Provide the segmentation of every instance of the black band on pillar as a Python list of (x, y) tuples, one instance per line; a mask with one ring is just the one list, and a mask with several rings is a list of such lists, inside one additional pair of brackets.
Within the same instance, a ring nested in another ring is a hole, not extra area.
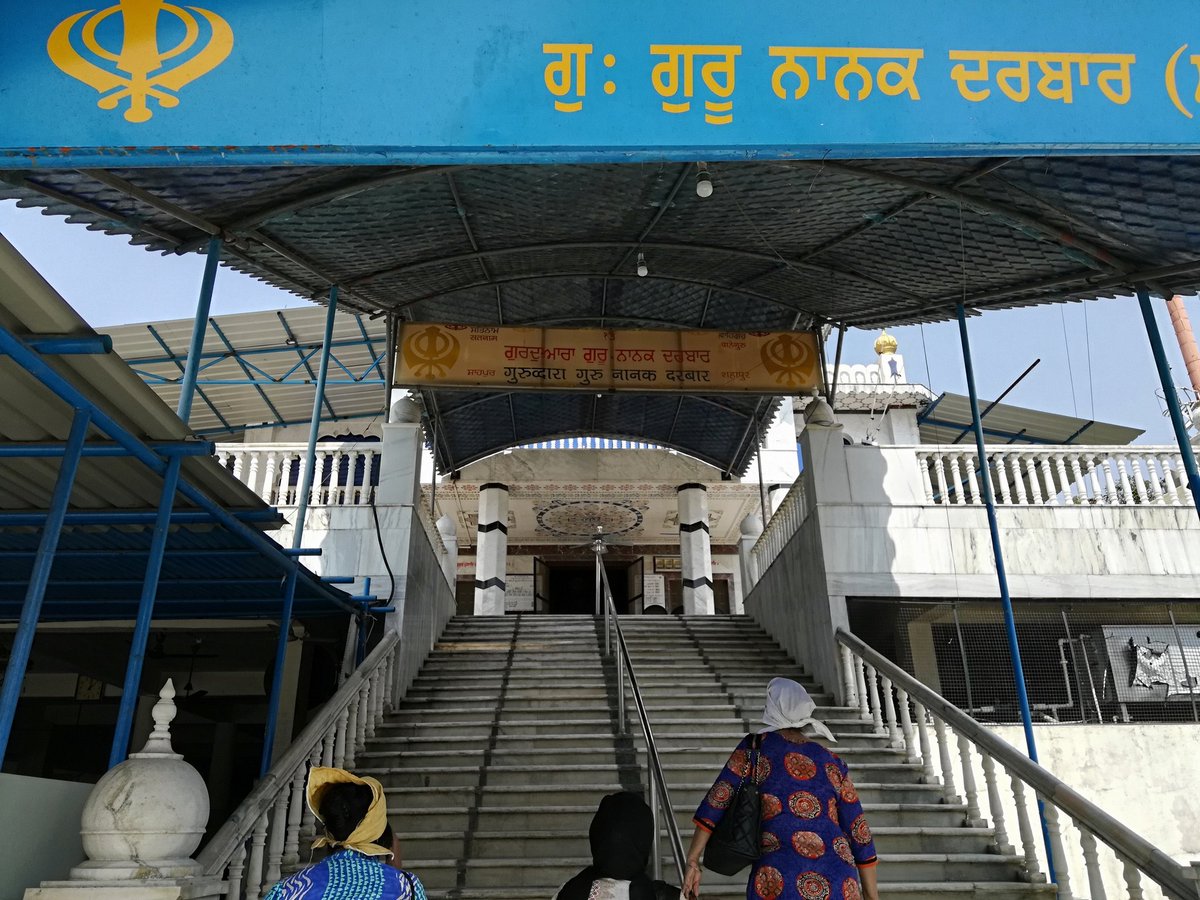
[(482, 523), (478, 525), (478, 533), (487, 533), (493, 531), (500, 531), (505, 534), (507, 534), (507, 528), (506, 523), (499, 521), (496, 521), (485, 524)]
[(491, 489), (496, 489), (505, 491), (509, 491), (509, 487), (504, 483), (488, 483), (482, 484), (478, 487), (480, 492)]
[(677, 492), (681, 492), (685, 490), (698, 489), (707, 492), (707, 488), (706, 485), (699, 483), (687, 483), (680, 485), (676, 488)]
[(679, 528), (679, 532), (690, 533), (702, 530), (710, 534), (710, 528), (706, 522), (696, 522), (694, 523), (680, 523)]
[(695, 589), (704, 586), (712, 588), (714, 584), (712, 578), (703, 577), (695, 579), (682, 579), (682, 587)]
[(483, 590), (494, 587), (498, 587), (502, 590), (506, 590), (506, 584), (505, 580), (498, 577), (494, 577), (485, 581), (476, 579), (475, 584), (476, 589)]

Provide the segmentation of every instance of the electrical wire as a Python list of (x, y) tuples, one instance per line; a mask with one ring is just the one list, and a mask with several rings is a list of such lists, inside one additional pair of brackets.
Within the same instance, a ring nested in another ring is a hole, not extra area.
[(1078, 405), (1076, 395), (1076, 391), (1073, 368), (1071, 357), (1070, 346), (1065, 319), (1064, 305), (1059, 306), (1064, 342), (1068, 365), (1068, 369), (1073, 405), (1074, 416), (1078, 419)]
[(1088, 315), (1088, 304), (1085, 300), (1083, 307), (1083, 311), (1085, 330), (1085, 340), (1087, 355), (1087, 363), (1090, 411), (1088, 417), (1094, 420), (1095, 416), (1094, 391), (1094, 382), (1091, 350), (1090, 333)]

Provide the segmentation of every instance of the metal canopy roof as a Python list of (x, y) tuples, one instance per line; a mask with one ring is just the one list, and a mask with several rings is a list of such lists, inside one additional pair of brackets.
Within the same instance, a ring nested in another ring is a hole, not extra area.
[[(313, 396), (326, 315), (323, 309), (312, 307), (209, 317), (191, 422), (193, 430), (219, 439), (222, 435), (266, 426), (308, 423), (312, 418)], [(387, 341), (385, 321), (360, 314), (338, 314), (335, 320), (323, 420), (336, 421), (382, 415), (384, 406), (384, 378)], [(167, 404), (176, 407), (194, 321), (187, 319), (106, 328), (116, 351)]]
[[(980, 406), (986, 441), (993, 443), (1108, 446), (1126, 446), (1144, 432), (1140, 429), (1034, 410), (1002, 403), (996, 404), (980, 400)], [(960, 394), (944, 393), (918, 413), (919, 433), (923, 444), (950, 444), (957, 439), (960, 444), (973, 445), (972, 418), (969, 397)]]
[[(155, 609), (155, 617), (278, 617), (283, 604), (282, 550), (235, 522), (221, 524), (199, 502), (222, 506), (243, 522), (276, 525), (283, 520), (254, 493), (223, 469), (180, 420), (115, 354), (46, 355), (40, 359), (83, 398), (72, 401), (91, 406), (94, 422), (103, 414), (134, 440), (151, 447), (195, 443), (199, 454), (182, 459), (181, 484), (188, 488), (178, 492)], [(154, 516), (162, 492), (163, 476), (129, 455), (86, 455), (81, 459), (42, 610), (46, 619), (134, 618), (147, 566)], [(52, 455), (16, 456), (0, 453), (0, 620), (20, 615), (60, 463)], [(28, 347), (51, 335), (95, 340), (97, 335), (5, 240), (0, 237), (0, 325)], [(72, 405), (9, 356), (0, 353), (0, 449), (23, 452), (60, 447), (70, 431)], [(353, 610), (349, 597), (300, 566), (296, 607), (310, 613)], [(84, 448), (95, 451), (125, 450), (99, 437), (94, 425)]]
[[(1162, 293), (1193, 293), (1200, 285), (1200, 157), (1112, 157), (731, 162), (709, 165), (716, 191), (706, 200), (695, 195), (695, 164), (334, 167), (96, 169), (0, 172), (0, 194), (165, 252), (192, 252), (221, 235), (225, 263), (321, 303), (334, 282), (347, 309), (419, 320), (488, 324), (590, 325), (759, 330), (804, 328), (829, 321), (863, 328), (946, 318), (960, 300), (973, 309), (1122, 295), (1136, 281)], [(425, 398), (438, 427), (449, 435), (440, 463), (456, 467), (484, 447), (561, 433), (605, 433), (591, 427), (592, 404), (583, 400), (497, 396), (475, 408), (491, 422), (492, 437), (457, 445), (449, 410), (471, 400), (440, 394)], [(617, 433), (641, 437), (640, 413), (659, 426), (658, 401), (630, 400), (635, 412), (616, 421)], [(734, 438), (714, 455), (735, 471), (749, 458)], [(650, 275), (639, 279), (634, 272), (638, 252), (644, 253)], [(524, 409), (541, 418), (527, 422), (517, 416)]]

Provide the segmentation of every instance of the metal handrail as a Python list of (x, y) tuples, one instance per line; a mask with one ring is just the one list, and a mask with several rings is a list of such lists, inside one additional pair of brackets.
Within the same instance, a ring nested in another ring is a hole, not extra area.
[(602, 588), (604, 606), (606, 655), (612, 656), (613, 648), (612, 635), (616, 637), (616, 665), (618, 680), (618, 713), (621, 732), (625, 733), (626, 726), (625, 703), (625, 678), (627, 674), (638, 718), (646, 741), (647, 768), (651, 809), (654, 823), (652, 856), (654, 877), (660, 880), (662, 873), (662, 862), (659, 850), (660, 810), (665, 811), (666, 829), (680, 885), (684, 877), (686, 857), (654, 736), (641, 692), (615, 608), (611, 590), (599, 551), (596, 556), (598, 588)]
[(1197, 888), (1186, 868), (1084, 797), (987, 728), (851, 633), (839, 628), (836, 639), (899, 689), (1006, 768), (1012, 774), (1031, 787), (1046, 802), (1052, 804), (1111, 848), (1121, 857), (1135, 864), (1169, 895), (1178, 898), (1196, 898)]

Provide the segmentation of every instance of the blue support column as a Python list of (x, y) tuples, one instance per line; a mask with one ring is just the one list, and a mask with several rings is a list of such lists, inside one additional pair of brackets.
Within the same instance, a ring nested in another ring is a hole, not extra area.
[(1149, 292), (1144, 286), (1138, 286), (1136, 291), (1155, 363), (1163, 390), (1173, 428), (1180, 451), (1187, 480), (1198, 515), (1200, 515), (1200, 480), (1195, 453), (1188, 436), (1187, 426), (1179, 402), (1177, 390), (1173, 382)]
[(281, 699), (287, 646), (290, 634), (299, 563), (287, 573), (285, 582), (283, 604), (280, 620), (271, 689), (269, 696), (260, 768), (260, 777), (265, 776), (270, 770), (276, 736), (277, 722)]
[(126, 758), (138, 698), (145, 653), (169, 530), (182, 459), (177, 455), (169, 460), (164, 477), (162, 492), (155, 522), (123, 686), (116, 727), (109, 760), (110, 770)]
[[(979, 463), (979, 477), (985, 502), (1006, 629), (1009, 652), (1027, 748), (1027, 756), (1036, 763), (1038, 758), (1026, 685), (1018, 642), (1012, 605), (1000, 537), (976, 387), (964, 306), (960, 303), (956, 308), (972, 417), (972, 428), (974, 432)], [(1043, 804), (1039, 798), (1038, 807), (1047, 859), (1050, 880), (1055, 882), (1055, 860), (1043, 811)]]
[(209, 242), (205, 266), (189, 349), (185, 365), (177, 409), (178, 416), (185, 424), (189, 420), (203, 348), (204, 337), (206, 332), (221, 248), (221, 239), (214, 237)]
[(338, 296), (338, 288), (334, 284), (330, 289), (321, 355), (303, 475), (292, 544), (293, 548), (299, 548), (302, 542), (309, 497), (314, 479), (316, 445), (319, 434), (321, 418), (320, 413), (323, 405)]
[(60, 465), (48, 515), (44, 524), (37, 554), (35, 558), (16, 634), (14, 639), (0, 692), (0, 767), (4, 760), (31, 650), (63, 523), (68, 507), (90, 421), (90, 412), (86, 409), (76, 407), (67, 444), (67, 450)]

